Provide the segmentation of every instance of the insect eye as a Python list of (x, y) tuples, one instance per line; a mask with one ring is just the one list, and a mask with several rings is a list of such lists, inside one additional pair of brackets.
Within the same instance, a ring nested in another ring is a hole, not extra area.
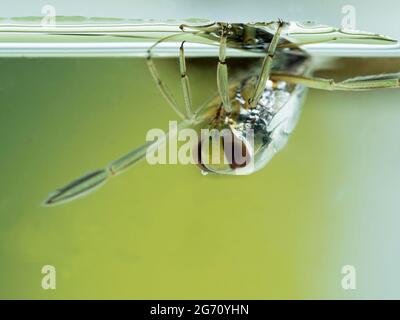
[(226, 174), (239, 174), (238, 170), (249, 167), (252, 163), (253, 157), (251, 146), (245, 138), (239, 136), (230, 130), (228, 130), (217, 137), (203, 137), (197, 145), (194, 153), (195, 157), (195, 161), (202, 170), (206, 172), (210, 172)]
[(247, 166), (250, 162), (251, 158), (251, 152), (245, 142), (243, 138), (239, 138), (234, 134), (232, 134), (231, 137), (223, 137), (224, 154), (227, 159), (231, 169), (243, 168)]

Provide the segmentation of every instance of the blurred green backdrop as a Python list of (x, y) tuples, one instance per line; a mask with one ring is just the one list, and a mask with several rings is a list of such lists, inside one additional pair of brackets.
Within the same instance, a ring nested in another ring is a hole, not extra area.
[[(57, 299), (97, 298), (126, 299), (182, 299), (353, 298), (399, 298), (399, 248), (400, 126), (400, 91), (392, 90), (358, 93), (310, 91), (298, 126), (285, 149), (277, 155), (264, 170), (247, 177), (202, 176), (196, 167), (180, 165), (150, 165), (144, 162), (88, 197), (61, 206), (45, 208), (40, 205), (49, 191), (92, 169), (99, 167), (143, 142), (148, 128), (166, 128), (175, 117), (155, 87), (142, 59), (1, 59), (0, 64), (0, 145), (1, 149), (0, 218), (0, 298)], [(207, 67), (202, 63), (190, 63), (189, 68), (195, 103), (199, 104), (216, 90), (215, 67)], [(162, 76), (180, 97), (180, 90), (177, 60), (159, 61)], [(341, 287), (341, 268), (349, 263), (357, 269), (357, 290), (344, 291)], [(45, 264), (55, 265), (57, 272), (57, 290), (43, 290), (41, 268)]]

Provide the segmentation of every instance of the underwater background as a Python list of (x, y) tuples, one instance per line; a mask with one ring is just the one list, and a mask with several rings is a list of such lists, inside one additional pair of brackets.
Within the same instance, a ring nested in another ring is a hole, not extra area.
[[(194, 165), (151, 165), (143, 161), (92, 195), (60, 206), (46, 207), (40, 205), (49, 192), (88, 171), (101, 167), (144, 142), (148, 130), (152, 128), (168, 129), (168, 122), (177, 118), (156, 88), (143, 58), (0, 58), (0, 299), (317, 299), (400, 298), (400, 104), (400, 90), (384, 90), (364, 92), (326, 92), (310, 90), (299, 122), (286, 147), (272, 159), (266, 168), (250, 176), (204, 176)], [(216, 59), (204, 60), (189, 59), (188, 65), (194, 104), (199, 105), (216, 91)], [(157, 61), (162, 76), (182, 102), (177, 58)], [(41, 287), (43, 265), (54, 265), (57, 272), (57, 289), (45, 290)], [(344, 290), (341, 285), (344, 265), (353, 265), (357, 272), (357, 290)], [(390, 67), (397, 70), (398, 60), (394, 60)], [(368, 71), (365, 65), (359, 68), (365, 75)]]
[[(265, 169), (249, 176), (203, 176), (194, 165), (152, 165), (142, 162), (95, 193), (79, 200), (55, 207), (42, 207), (41, 203), (50, 191), (89, 170), (102, 167), (113, 159), (143, 142), (149, 128), (168, 128), (168, 121), (176, 118), (156, 88), (143, 59), (1, 59), (0, 64), (0, 135), (2, 175), (0, 189), (0, 298), (132, 298), (136, 299), (165, 298), (217, 298), (221, 299), (398, 297), (399, 267), (399, 174), (400, 91), (392, 90), (358, 93), (310, 91), (300, 121), (286, 148), (276, 155)], [(195, 105), (199, 104), (216, 90), (215, 69), (210, 63), (192, 63), (190, 73)], [(176, 60), (159, 61), (160, 72), (177, 95), (180, 91)], [(352, 264), (357, 269), (357, 290), (343, 291), (341, 267)], [(57, 269), (57, 290), (43, 290), (41, 268), (49, 263)]]

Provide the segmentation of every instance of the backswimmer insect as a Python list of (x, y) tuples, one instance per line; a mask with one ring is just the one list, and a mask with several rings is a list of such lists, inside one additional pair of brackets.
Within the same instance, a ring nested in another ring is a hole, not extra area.
[[(197, 162), (203, 171), (219, 174), (250, 174), (264, 167), (273, 156), (277, 152), (285, 145), (298, 120), (307, 88), (327, 90), (365, 90), (383, 88), (396, 88), (400, 86), (400, 73), (390, 73), (357, 77), (338, 82), (330, 79), (312, 77), (311, 58), (303, 46), (318, 43), (342, 43), (383, 45), (397, 43), (392, 39), (372, 33), (349, 31), (322, 26), (279, 21), (274, 22), (245, 24), (237, 23), (212, 23), (196, 26), (183, 24), (179, 26), (180, 32), (159, 39), (148, 49), (147, 62), (150, 72), (163, 96), (179, 117), (183, 119), (179, 128), (195, 127), (204, 128), (229, 129), (235, 138), (230, 142), (242, 144), (246, 154), (251, 157), (254, 165), (250, 168), (232, 163), (222, 167), (216, 167), (202, 162), (202, 155), (207, 152), (200, 141), (197, 147)], [(201, 42), (206, 40), (218, 45), (219, 51), (217, 70), (217, 80), (218, 94), (207, 103), (197, 110), (193, 111), (190, 88), (185, 59), (185, 42), (194, 40)], [(123, 172), (145, 157), (147, 148), (152, 147), (157, 143), (146, 143), (111, 163), (103, 169), (94, 171), (79, 178), (50, 194), (44, 205), (54, 205), (78, 198), (96, 189), (111, 178)], [(191, 34), (191, 39), (182, 41), (179, 51), (179, 69), (181, 77), (185, 107), (185, 112), (181, 112), (173, 96), (160, 77), (152, 56), (152, 50), (162, 42), (180, 39)], [(261, 67), (256, 65), (242, 78), (228, 80), (228, 66), (226, 60), (226, 48), (233, 48), (244, 50), (261, 51), (265, 53)], [(254, 133), (254, 143), (251, 150), (247, 143), (247, 133), (250, 128)]]

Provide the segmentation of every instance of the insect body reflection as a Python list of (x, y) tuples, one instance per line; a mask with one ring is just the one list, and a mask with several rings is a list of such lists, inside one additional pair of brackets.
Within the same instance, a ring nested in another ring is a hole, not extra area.
[[(194, 111), (192, 104), (190, 84), (186, 68), (185, 51), (185, 40), (181, 45), (179, 51), (179, 67), (185, 104), (184, 111), (180, 108), (172, 94), (160, 77), (152, 56), (152, 51), (158, 44), (181, 36), (181, 34), (171, 35), (157, 41), (148, 51), (147, 63), (150, 71), (160, 91), (176, 113), (182, 120), (180, 128), (190, 127), (229, 130), (233, 137), (229, 143), (235, 145), (239, 144), (244, 150), (243, 156), (249, 160), (239, 165), (233, 158), (229, 164), (216, 166), (203, 160), (209, 156), (207, 147), (201, 139), (196, 147), (196, 161), (203, 171), (219, 174), (250, 174), (264, 167), (273, 156), (277, 152), (286, 144), (289, 135), (296, 125), (307, 88), (313, 88), (327, 90), (364, 90), (378, 88), (392, 88), (399, 87), (399, 73), (391, 74), (373, 75), (348, 79), (337, 83), (333, 80), (312, 77), (310, 67), (311, 58), (301, 46), (313, 43), (349, 41), (353, 43), (393, 43), (394, 41), (383, 36), (357, 32), (351, 33), (332, 28), (319, 26), (302, 26), (297, 23), (289, 23), (278, 21), (267, 23), (241, 24), (215, 23), (201, 26), (180, 25), (183, 35), (189, 34), (213, 41), (219, 46), (219, 53), (217, 69), (217, 80), (218, 94), (202, 107)], [(148, 143), (143, 145), (111, 163), (103, 169), (97, 170), (75, 180), (51, 194), (45, 202), (46, 205), (58, 204), (74, 199), (94, 190), (112, 177), (119, 174), (140, 160), (144, 158), (148, 149), (157, 147), (157, 143)], [(263, 50), (265, 55), (261, 66), (254, 66), (242, 78), (228, 79), (228, 68), (226, 58), (226, 47), (237, 48), (243, 50)], [(253, 143), (249, 145), (248, 132), (253, 132)]]

